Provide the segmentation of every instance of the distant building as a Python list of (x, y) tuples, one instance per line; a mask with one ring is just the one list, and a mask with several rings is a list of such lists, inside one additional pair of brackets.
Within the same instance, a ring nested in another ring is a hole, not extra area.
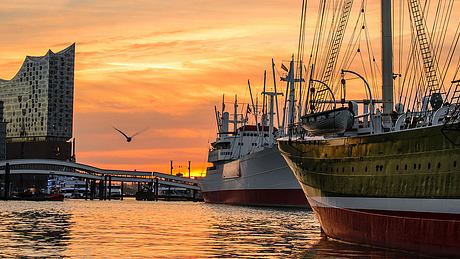
[(7, 159), (20, 158), (50, 158), (66, 160), (71, 158), (71, 145), (69, 141), (72, 137), (73, 115), (74, 77), (75, 43), (56, 54), (50, 50), (44, 56), (34, 57), (28, 55), (17, 73), (11, 80), (0, 80), (0, 99), (4, 104), (4, 110), (3, 115), (6, 126)]

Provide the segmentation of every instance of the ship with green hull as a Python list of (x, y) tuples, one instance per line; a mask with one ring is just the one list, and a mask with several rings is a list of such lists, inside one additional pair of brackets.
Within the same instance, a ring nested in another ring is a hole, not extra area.
[[(333, 81), (329, 79), (329, 67), (334, 68), (337, 57), (338, 47), (334, 45), (334, 37), (342, 37), (340, 32), (346, 25), (347, 5), (354, 1), (342, 1), (342, 12), (338, 11), (339, 18), (332, 36), (329, 54), (323, 70), (315, 75), (321, 78), (316, 80), (313, 69), (304, 73), (310, 75), (305, 102), (299, 102), (299, 107), (306, 107), (304, 111), (291, 126), (290, 135), (278, 140), (279, 149), (293, 171), (318, 219), (325, 234), (329, 237), (340, 240), (411, 251), (423, 254), (460, 257), (460, 81), (455, 79), (458, 75), (458, 68), (448, 82), (440, 71), (448, 71), (439, 67), (451, 64), (441, 62), (442, 57), (449, 62), (456, 55), (456, 41), (460, 34), (457, 30), (448, 56), (442, 56), (437, 50), (439, 42), (435, 32), (428, 32), (427, 17), (429, 13), (418, 0), (404, 0), (404, 10), (409, 13), (412, 30), (414, 58), (407, 63), (419, 64), (419, 70), (406, 71), (414, 80), (415, 87), (413, 92), (396, 91), (400, 94), (398, 101), (408, 99), (407, 103), (395, 103), (394, 82), (399, 77), (393, 65), (392, 18), (392, 1), (381, 0), (382, 64), (382, 99), (377, 99), (368, 82), (357, 72), (339, 68), (341, 97), (335, 99)], [(350, 74), (364, 82), (366, 98), (349, 100), (345, 94)], [(449, 22), (450, 16), (437, 17), (438, 22)], [(347, 115), (341, 117), (338, 111)], [(441, 7), (447, 2), (440, 1)]]

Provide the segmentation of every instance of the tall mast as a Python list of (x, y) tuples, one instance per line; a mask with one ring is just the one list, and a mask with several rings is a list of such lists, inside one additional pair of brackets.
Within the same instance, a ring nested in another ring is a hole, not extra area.
[(295, 88), (294, 81), (295, 83), (294, 75), (295, 77), (294, 70), (294, 57), (293, 55), (290, 63), (289, 76), (288, 80), (289, 88), (289, 104), (288, 123), (288, 127), (290, 127), (294, 124), (295, 108)]
[(302, 114), (302, 89), (303, 73), (302, 75), (303, 68), (303, 64), (302, 60), (299, 60), (299, 77), (300, 75), (299, 82), (299, 94), (298, 111), (298, 118), (299, 122)]
[[(280, 131), (281, 127), (279, 113), (278, 100), (277, 95), (275, 95), (275, 97), (276, 112), (277, 118), (278, 128)], [(275, 69), (275, 65), (273, 57), (272, 60), (272, 68), (273, 80), (274, 92), (277, 93), (276, 82)]]
[[(262, 111), (262, 126), (264, 126), (264, 128), (267, 124), (267, 98), (264, 94), (263, 96)], [(264, 70), (264, 77), (263, 92), (266, 92), (266, 70)]]
[(238, 115), (237, 111), (238, 107), (237, 99), (237, 95), (235, 95), (234, 112), (234, 117), (233, 115), (234, 123), (233, 121), (234, 125), (234, 131), (235, 135), (237, 133), (238, 123)]
[(393, 60), (392, 37), (392, 22), (391, 1), (387, 0), (381, 0), (381, 18), (382, 46), (382, 82), (383, 116), (383, 120), (384, 128), (391, 128), (391, 119), (390, 115), (393, 109)]
[[(253, 109), (253, 111), (252, 111), (254, 115), (256, 126), (258, 139), (260, 136), (259, 131), (259, 127), (257, 117), (257, 107), (254, 103), (252, 92), (251, 86), (250, 84), (250, 80), (248, 80), (248, 84), (249, 92)], [(258, 101), (259, 100), (256, 100), (256, 105)]]

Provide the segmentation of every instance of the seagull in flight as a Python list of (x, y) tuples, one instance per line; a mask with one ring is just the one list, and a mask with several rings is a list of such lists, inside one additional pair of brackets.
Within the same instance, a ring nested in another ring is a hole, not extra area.
[(147, 129), (145, 129), (141, 131), (137, 132), (131, 136), (129, 136), (120, 130), (115, 127), (113, 127), (113, 128), (125, 137), (127, 142), (131, 142), (133, 138), (146, 130)]

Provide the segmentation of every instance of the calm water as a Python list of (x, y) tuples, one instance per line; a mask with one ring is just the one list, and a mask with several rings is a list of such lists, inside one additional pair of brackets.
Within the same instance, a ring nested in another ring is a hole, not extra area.
[(230, 206), (188, 202), (139, 202), (134, 200), (114, 201), (99, 201), (67, 200), (63, 202), (26, 202), (16, 201), (0, 202), (0, 257), (74, 257), (85, 258), (92, 257), (113, 258), (156, 257), (192, 258), (215, 257), (294, 257), (298, 258), (323, 257), (357, 257), (370, 256), (374, 258), (393, 257), (409, 257), (395, 252), (345, 244), (321, 238), (318, 224), (312, 212), (300, 210), (287, 210)]

